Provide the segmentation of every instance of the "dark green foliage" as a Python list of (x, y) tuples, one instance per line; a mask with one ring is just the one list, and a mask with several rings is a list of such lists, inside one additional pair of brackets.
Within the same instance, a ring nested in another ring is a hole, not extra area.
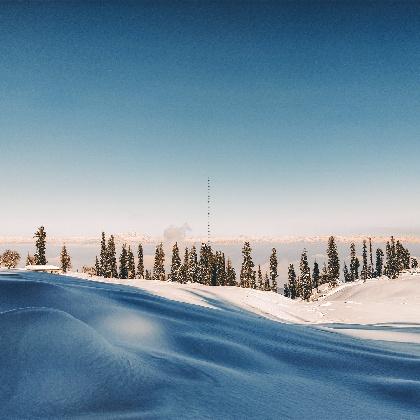
[(185, 249), (183, 262), (180, 269), (178, 279), (179, 282), (184, 284), (188, 282), (189, 259), (189, 251), (187, 247)]
[(153, 271), (153, 277), (152, 275), (153, 280), (156, 280), (165, 281), (166, 278), (164, 265), (165, 257), (165, 256), (162, 243), (160, 243), (156, 248), (155, 255)]
[(101, 269), (99, 260), (97, 256), (95, 258), (95, 274), (96, 276), (100, 276), (101, 274)]
[(127, 279), (128, 277), (128, 255), (127, 251), (126, 244), (122, 244), (122, 249), (119, 260), (120, 265), (119, 266), (119, 278), (122, 279)]
[(137, 259), (138, 257), (137, 271), (136, 275), (138, 279), (140, 279), (144, 278), (144, 265), (143, 248), (141, 242), (138, 246)]
[(254, 265), (251, 254), (252, 250), (250, 246), (249, 242), (245, 242), (244, 246), (242, 250), (243, 260), (241, 268), (240, 277), (240, 286), (243, 287), (248, 288), (255, 284), (255, 276)]
[(301, 297), (305, 300), (309, 300), (311, 296), (312, 292), (312, 283), (309, 264), (308, 265), (307, 253), (306, 248), (301, 255), (300, 266), (300, 273), (301, 293)]
[(339, 278), (340, 274), (340, 267), (338, 254), (337, 247), (335, 241), (335, 237), (331, 236), (328, 241), (327, 253), (328, 261), (327, 265), (328, 273), (328, 279), (330, 287), (334, 287), (338, 285)]
[(286, 297), (290, 297), (290, 293), (288, 284), (286, 282), (284, 285), (284, 296)]
[(276, 293), (278, 292), (277, 287), (277, 280), (276, 280), (278, 276), (278, 261), (277, 257), (276, 250), (277, 249), (273, 248), (272, 253), (270, 257), (270, 272), (271, 286), (271, 290)]
[(237, 286), (236, 279), (236, 273), (233, 267), (230, 259), (227, 260), (226, 275), (226, 285), (229, 286)]
[(35, 248), (36, 246), (36, 252), (34, 256), (36, 266), (37, 265), (45, 265), (47, 264), (46, 255), (46, 233), (45, 229), (42, 225), (33, 236), (36, 238)]
[(372, 245), (372, 241), (370, 237), (368, 238), (369, 242), (369, 259), (368, 274), (368, 278), (373, 278), (375, 274), (375, 272), (373, 262), (373, 256)]
[(272, 289), (270, 284), (270, 280), (267, 271), (264, 276), (264, 281), (263, 290), (266, 291), (271, 291)]
[(361, 278), (364, 282), (365, 281), (368, 279), (368, 264), (367, 247), (366, 240), (363, 240), (362, 257), (363, 264), (362, 265)]
[(187, 281), (193, 283), (198, 282), (198, 272), (199, 274), (198, 259), (195, 245), (194, 245), (189, 253), (189, 261), (187, 273)]
[(346, 263), (344, 263), (343, 273), (344, 275), (344, 281), (347, 282), (351, 282), (352, 280), (352, 279), (351, 275), (349, 271)]
[(146, 268), (145, 273), (145, 279), (148, 280), (152, 280), (152, 276), (150, 270), (147, 270)]
[(169, 280), (175, 282), (179, 282), (180, 280), (179, 278), (181, 266), (181, 261), (179, 253), (179, 249), (177, 243), (178, 242), (176, 242), (173, 247), (172, 254), (171, 266), (169, 276)]
[(289, 297), (294, 300), (297, 296), (297, 280), (295, 271), (294, 266), (293, 264), (290, 264), (288, 270), (288, 291)]
[(108, 272), (107, 261), (107, 248), (106, 241), (105, 232), (102, 232), (101, 241), (100, 253), (99, 266), (100, 270), (98, 275), (106, 277), (106, 273)]
[(257, 278), (257, 288), (260, 290), (264, 290), (263, 275), (262, 277), (261, 267), (262, 266), (258, 265)]
[(112, 234), (108, 240), (108, 241), (106, 249), (106, 272), (104, 273), (104, 277), (111, 278), (118, 278), (118, 274), (117, 261), (116, 255), (115, 240), (113, 235)]
[(328, 273), (327, 264), (324, 262), (322, 270), (320, 276), (320, 284), (325, 284), (329, 282), (328, 275)]
[(200, 254), (198, 272), (198, 279), (199, 283), (208, 285), (212, 285), (213, 275), (212, 264), (213, 260), (213, 256), (211, 246), (207, 244), (202, 243), (200, 250)]
[(67, 249), (65, 245), (63, 245), (60, 257), (61, 268), (64, 274), (65, 273), (71, 268), (71, 260), (70, 256), (67, 251)]
[(418, 268), (418, 260), (416, 258), (412, 257), (411, 260), (411, 268)]
[(318, 263), (315, 260), (314, 265), (312, 277), (312, 287), (317, 290), (320, 284), (320, 272)]
[(376, 263), (375, 276), (378, 277), (382, 276), (383, 274), (383, 266), (384, 254), (382, 250), (383, 249), (378, 248), (376, 251)]
[(136, 275), (135, 258), (130, 246), (128, 246), (127, 256), (127, 260), (128, 278), (131, 279), (135, 279)]
[(356, 256), (356, 252), (355, 245), (354, 243), (351, 243), (350, 248), (350, 275), (351, 281), (354, 281), (358, 279), (359, 275), (358, 270), (359, 272), (359, 262)]

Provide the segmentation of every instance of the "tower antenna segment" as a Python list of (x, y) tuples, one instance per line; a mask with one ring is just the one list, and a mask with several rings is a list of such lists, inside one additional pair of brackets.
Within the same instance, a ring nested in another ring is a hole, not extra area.
[(207, 210), (208, 210), (207, 215), (207, 240), (209, 246), (210, 244), (211, 239), (210, 220), (210, 210), (211, 198), (210, 191), (211, 193), (210, 184), (210, 177), (208, 177), (207, 191), (208, 195), (208, 200), (207, 205), (208, 203)]

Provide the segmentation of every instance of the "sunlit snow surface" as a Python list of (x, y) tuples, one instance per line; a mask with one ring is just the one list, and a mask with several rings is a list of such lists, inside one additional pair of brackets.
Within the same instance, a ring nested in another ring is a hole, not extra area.
[[(18, 271), (0, 273), (0, 332), (1, 336), (0, 367), (0, 417), (5, 419), (62, 418), (138, 419), (143, 418), (273, 419), (288, 418), (418, 418), (420, 413), (420, 360), (418, 344), (353, 338), (340, 332), (349, 322), (336, 322), (329, 329), (328, 322), (318, 326), (305, 323), (305, 313), (320, 322), (320, 313), (338, 305), (338, 299), (325, 306), (288, 301), (274, 294), (233, 288), (209, 288), (150, 282), (147, 290), (132, 287), (81, 280), (63, 276)], [(361, 304), (343, 303), (355, 307), (366, 305), (366, 299), (359, 295)], [(281, 310), (288, 316), (288, 323), (279, 322)], [(410, 334), (418, 334), (415, 325), (411, 325)], [(352, 328), (361, 329), (358, 321)]]

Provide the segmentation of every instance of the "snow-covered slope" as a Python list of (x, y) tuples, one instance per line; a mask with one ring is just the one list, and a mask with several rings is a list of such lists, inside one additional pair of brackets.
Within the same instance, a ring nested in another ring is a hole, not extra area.
[[(318, 316), (316, 305), (289, 301), (277, 295), (234, 288), (210, 288), (149, 283), (143, 289), (21, 271), (0, 274), (0, 321), (1, 341), (0, 364), (0, 418), (116, 418), (127, 419), (150, 418), (267, 419), (290, 418), (416, 418), (420, 409), (420, 359), (415, 345), (385, 346), (372, 340), (360, 340), (297, 322), (302, 306), (308, 314)], [(287, 314), (289, 323), (279, 322), (282, 313)]]

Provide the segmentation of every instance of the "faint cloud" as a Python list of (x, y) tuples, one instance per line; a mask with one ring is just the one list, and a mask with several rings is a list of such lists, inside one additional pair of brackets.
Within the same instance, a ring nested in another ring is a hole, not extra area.
[(163, 233), (164, 242), (174, 243), (177, 242), (181, 243), (186, 241), (185, 240), (187, 232), (191, 231), (191, 230), (190, 226), (186, 223), (183, 224), (183, 225), (179, 227), (175, 226), (172, 225), (166, 228)]

